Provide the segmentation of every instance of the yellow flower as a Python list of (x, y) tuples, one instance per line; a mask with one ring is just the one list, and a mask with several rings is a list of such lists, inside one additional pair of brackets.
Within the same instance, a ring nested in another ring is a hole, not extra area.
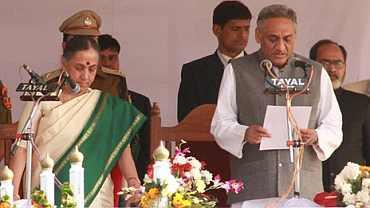
[(154, 199), (158, 197), (160, 193), (160, 192), (158, 188), (152, 188), (148, 191), (148, 195), (150, 199)]
[(0, 208), (10, 208), (11, 206), (9, 202), (1, 202), (0, 204)]
[(177, 192), (173, 198), (172, 202), (174, 206), (180, 205), (183, 198), (183, 195), (179, 193), (178, 194)]
[(139, 205), (142, 208), (149, 208), (153, 207), (152, 205), (155, 199), (157, 199), (160, 193), (159, 194), (159, 189), (155, 188), (151, 188), (150, 190), (141, 197)]
[(189, 200), (184, 200), (183, 202), (183, 206), (186, 207), (190, 207), (192, 204), (193, 203)]
[(147, 193), (145, 193), (144, 196), (141, 197), (140, 202), (139, 204), (141, 208), (149, 208), (150, 206), (150, 200), (148, 196), (147, 197)]
[(190, 200), (184, 199), (183, 195), (179, 193), (176, 193), (174, 197), (173, 196), (172, 205), (176, 208), (186, 208), (190, 207), (192, 203), (191, 202)]

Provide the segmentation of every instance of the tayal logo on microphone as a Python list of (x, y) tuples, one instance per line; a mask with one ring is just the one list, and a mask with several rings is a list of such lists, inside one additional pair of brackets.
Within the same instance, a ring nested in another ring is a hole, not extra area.
[[(295, 58), (282, 69), (278, 69), (271, 66), (269, 69), (265, 67), (265, 91), (269, 93), (278, 94), (284, 92), (287, 90), (295, 92), (296, 91), (300, 91), (305, 90), (307, 84), (309, 79), (309, 72), (311, 69), (311, 64), (305, 62), (299, 59)], [(306, 92), (310, 91), (307, 87)], [(268, 66), (268, 64), (264, 64), (264, 66)]]

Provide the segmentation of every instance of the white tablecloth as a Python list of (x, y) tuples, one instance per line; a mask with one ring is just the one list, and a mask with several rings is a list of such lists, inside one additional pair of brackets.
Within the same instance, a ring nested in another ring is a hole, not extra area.
[(244, 202), (236, 204), (233, 204), (231, 208), (282, 208), (291, 207), (289, 208), (297, 207), (301, 208), (305, 207), (309, 208), (314, 207), (320, 207), (320, 206), (309, 200), (302, 198), (293, 198), (288, 200), (280, 200), (280, 198), (267, 198), (265, 199), (260, 199), (244, 201)]

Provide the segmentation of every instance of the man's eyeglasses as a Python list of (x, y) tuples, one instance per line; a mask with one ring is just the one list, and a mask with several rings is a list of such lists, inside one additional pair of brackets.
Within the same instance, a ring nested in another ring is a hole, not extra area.
[(332, 65), (335, 67), (333, 68), (339, 69), (344, 68), (345, 64), (345, 62), (341, 60), (320, 60), (319, 62), (327, 69), (329, 69), (330, 65)]

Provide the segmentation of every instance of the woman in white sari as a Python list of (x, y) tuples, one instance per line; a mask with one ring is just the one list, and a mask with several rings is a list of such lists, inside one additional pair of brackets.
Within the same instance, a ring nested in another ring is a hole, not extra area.
[[(96, 207), (113, 207), (112, 183), (109, 174), (114, 165), (118, 162), (122, 173), (127, 180), (129, 186), (139, 187), (140, 184), (132, 158), (129, 144), (132, 137), (146, 118), (132, 106), (120, 99), (90, 88), (95, 76), (99, 61), (99, 49), (95, 39), (88, 37), (77, 36), (67, 42), (62, 59), (63, 70), (80, 86), (80, 92), (74, 93), (68, 86), (64, 86), (58, 101), (49, 101), (41, 102), (33, 123), (36, 135), (35, 143), (40, 152), (40, 156), (34, 151), (32, 162), (32, 188), (37, 187), (39, 183), (39, 174), (41, 170), (39, 159), (47, 153), (57, 162), (53, 170), (60, 181), (67, 182), (69, 165), (66, 165), (71, 151), (77, 146), (84, 155), (85, 181), (85, 206)], [(10, 166), (15, 173), (13, 181), (16, 195), (18, 194), (21, 178), (25, 168), (26, 154), (25, 144), (21, 143), (15, 154), (11, 159)], [(21, 131), (32, 107), (32, 103), (26, 105), (19, 123), (19, 131)]]

